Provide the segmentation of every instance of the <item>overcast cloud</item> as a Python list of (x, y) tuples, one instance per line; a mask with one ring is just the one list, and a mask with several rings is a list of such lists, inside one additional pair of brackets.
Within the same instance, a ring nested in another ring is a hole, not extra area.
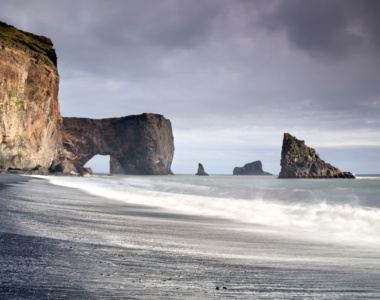
[(0, 20), (23, 30), (50, 37), (56, 48), (60, 77), (60, 105), (62, 115), (95, 118), (105, 118), (150, 112), (162, 114), (172, 121), (176, 147), (173, 168), (174, 173), (196, 173), (197, 162), (202, 162), (207, 172), (231, 174), (233, 168), (255, 160), (261, 160), (266, 171), (278, 173), (280, 169), (280, 157), (283, 133), (288, 131), (316, 149), (323, 159), (343, 170), (358, 173), (380, 173), (380, 162), (378, 155), (380, 148), (380, 48), (380, 0), (321, 0), (315, 1), (293, 0), (233, 0), (130, 0), (73, 0), (59, 1), (37, 0), (1, 0)]

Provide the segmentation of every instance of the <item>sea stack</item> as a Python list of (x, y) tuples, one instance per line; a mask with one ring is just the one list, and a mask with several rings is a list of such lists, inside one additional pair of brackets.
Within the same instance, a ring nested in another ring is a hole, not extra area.
[(262, 164), (260, 160), (245, 164), (243, 167), (235, 167), (233, 171), (233, 175), (274, 175), (270, 173), (263, 171), (262, 166)]
[(198, 165), (198, 170), (196, 174), (194, 175), (203, 176), (209, 176), (209, 174), (205, 172), (203, 165), (200, 163)]
[(281, 157), (281, 171), (278, 178), (356, 178), (351, 172), (342, 172), (337, 168), (322, 160), (320, 158), (314, 149), (306, 146), (304, 141), (297, 138), (285, 132), (283, 141)]

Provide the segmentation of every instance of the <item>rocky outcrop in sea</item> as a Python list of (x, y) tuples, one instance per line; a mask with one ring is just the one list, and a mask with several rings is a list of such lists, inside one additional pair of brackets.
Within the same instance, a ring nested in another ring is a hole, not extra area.
[(337, 168), (326, 162), (321, 159), (314, 149), (306, 146), (304, 141), (297, 138), (285, 132), (283, 141), (281, 157), (281, 171), (278, 178), (356, 178), (351, 172), (342, 172)]
[(111, 156), (110, 165), (110, 173), (122, 174), (145, 175), (163, 175), (173, 174), (170, 168), (174, 152), (174, 147), (171, 122), (161, 115), (145, 113), (141, 115), (136, 115), (119, 118), (99, 119), (75, 118), (63, 118), (62, 135), (63, 145), (62, 158), (54, 162), (52, 167), (54, 171), (67, 173), (74, 169), (80, 170), (93, 156), (98, 154)]
[(198, 165), (198, 170), (196, 174), (194, 175), (203, 176), (209, 176), (209, 174), (205, 172), (203, 165), (200, 163)]
[(235, 167), (233, 171), (233, 175), (274, 175), (270, 173), (263, 171), (262, 166), (262, 164), (260, 160), (245, 164), (243, 167)]

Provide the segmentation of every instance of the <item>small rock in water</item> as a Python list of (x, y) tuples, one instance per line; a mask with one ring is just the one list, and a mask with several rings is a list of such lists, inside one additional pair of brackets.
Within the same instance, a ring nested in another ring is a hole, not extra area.
[(216, 290), (219, 290), (220, 289), (218, 285), (216, 288)]
[(195, 175), (205, 176), (209, 176), (209, 174), (205, 172), (203, 165), (200, 163), (198, 165), (198, 170), (196, 174)]

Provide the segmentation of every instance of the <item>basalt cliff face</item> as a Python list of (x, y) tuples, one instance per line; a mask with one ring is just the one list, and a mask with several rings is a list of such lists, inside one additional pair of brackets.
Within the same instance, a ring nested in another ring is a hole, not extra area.
[(84, 164), (96, 154), (111, 155), (111, 171), (118, 167), (115, 173), (132, 174), (172, 174), (170, 169), (174, 151), (173, 135), (170, 121), (160, 115), (150, 114), (99, 120), (79, 118), (61, 118), (58, 100), (59, 78), (57, 67), (57, 58), (51, 40), (45, 37), (21, 31), (0, 21), (0, 172), (39, 173), (82, 173)]
[(303, 140), (299, 140), (288, 133), (284, 134), (281, 158), (281, 171), (278, 178), (356, 178), (351, 172), (341, 172), (339, 169), (320, 159), (319, 155), (315, 151), (314, 149), (306, 146)]
[(47, 169), (57, 156), (62, 143), (60, 138), (61, 118), (58, 101), (59, 76), (57, 70), (57, 61), (53, 45), (50, 39), (21, 31), (0, 21), (0, 166), (1, 170), (18, 169), (30, 170), (40, 168)]
[(141, 115), (128, 116), (121, 118), (100, 119), (74, 118), (63, 118), (62, 134), (63, 148), (60, 158), (54, 162), (52, 169), (57, 172), (70, 173), (71, 171), (78, 172), (93, 156), (98, 154), (111, 156), (111, 173), (143, 175), (163, 175), (172, 174), (171, 167), (174, 151), (174, 147), (171, 123), (161, 115), (145, 113)]
[(233, 175), (274, 175), (270, 173), (263, 171), (262, 166), (262, 164), (260, 160), (256, 161), (253, 161), (255, 162), (245, 164), (243, 167), (235, 167), (233, 171)]

